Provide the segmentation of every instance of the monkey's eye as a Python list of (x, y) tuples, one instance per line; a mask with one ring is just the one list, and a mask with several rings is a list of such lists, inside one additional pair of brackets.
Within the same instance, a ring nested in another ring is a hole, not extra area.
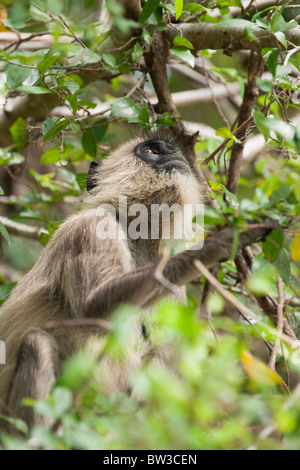
[(152, 154), (156, 154), (156, 152), (152, 150), (153, 149), (146, 147), (148, 148), (144, 148), (142, 151), (143, 153)]

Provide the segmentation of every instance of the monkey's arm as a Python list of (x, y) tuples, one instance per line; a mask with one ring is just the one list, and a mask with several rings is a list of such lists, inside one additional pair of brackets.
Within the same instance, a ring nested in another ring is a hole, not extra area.
[[(167, 288), (163, 286), (155, 279), (154, 274), (158, 264), (153, 264), (116, 277), (93, 291), (88, 297), (85, 307), (85, 315), (90, 317), (107, 316), (118, 303), (131, 303), (142, 306), (149, 306), (155, 302), (159, 298), (169, 294)], [(230, 259), (232, 254), (234, 235), (234, 228), (226, 228), (213, 236), (208, 238), (201, 249), (190, 249), (171, 257), (164, 268), (163, 275), (173, 284), (180, 286), (184, 285), (199, 277), (199, 273), (193, 262), (195, 260), (200, 260), (205, 266), (210, 267), (220, 262)], [(240, 234), (239, 241), (239, 250), (252, 244), (268, 234), (270, 228), (256, 227)]]

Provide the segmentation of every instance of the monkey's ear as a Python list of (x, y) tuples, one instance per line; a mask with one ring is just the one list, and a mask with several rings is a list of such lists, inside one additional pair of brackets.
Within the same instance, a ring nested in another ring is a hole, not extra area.
[(97, 186), (96, 176), (97, 170), (101, 164), (101, 162), (99, 161), (93, 161), (90, 163), (90, 167), (87, 176), (87, 191), (90, 192), (91, 192), (93, 188)]

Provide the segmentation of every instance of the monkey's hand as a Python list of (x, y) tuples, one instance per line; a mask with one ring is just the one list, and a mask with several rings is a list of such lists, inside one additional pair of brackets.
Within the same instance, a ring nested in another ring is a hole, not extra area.
[(280, 229), (280, 225), (276, 220), (266, 217), (262, 221), (257, 223), (255, 222), (249, 224), (247, 231), (243, 231), (240, 235), (239, 248), (241, 249), (253, 244), (253, 243), (261, 241), (265, 241), (266, 237), (275, 229)]

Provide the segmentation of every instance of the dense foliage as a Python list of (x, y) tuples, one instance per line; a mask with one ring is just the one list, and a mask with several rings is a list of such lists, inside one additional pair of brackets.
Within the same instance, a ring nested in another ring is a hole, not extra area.
[[(82, 352), (67, 362), (51, 397), (42, 402), (26, 404), (53, 417), (53, 430), (37, 428), (29, 433), (22, 422), (15, 423), (20, 432), (18, 437), (1, 436), (1, 448), (103, 449), (300, 449), (299, 365), (300, 263), (300, 161), (299, 157), (300, 51), (299, 7), (290, 1), (237, 0), (173, 1), (140, 1), (58, 0), (2, 0), (0, 6), (0, 226), (2, 259), (0, 263), (0, 302), (4, 303), (19, 277), (30, 268), (65, 216), (73, 212), (85, 190), (85, 179), (90, 161), (103, 158), (123, 139), (155, 126), (180, 126), (184, 122), (188, 133), (201, 132), (194, 149), (207, 182), (211, 202), (205, 213), (205, 226), (234, 225), (237, 230), (246, 229), (248, 223), (260, 223), (260, 216), (268, 216), (278, 221), (279, 227), (262, 243), (252, 248), (252, 269), (233, 259), (218, 267), (214, 289), (209, 288), (204, 276), (188, 290), (188, 307), (164, 301), (149, 320), (154, 326), (153, 344), (178, 342), (180, 350), (176, 374), (163, 366), (144, 365), (131, 376), (135, 399), (119, 393), (107, 398), (101, 391), (101, 378), (97, 373), (97, 364)], [(121, 362), (126, 352), (129, 323), (137, 313), (133, 307), (124, 306), (114, 314), (104, 353)], [(155, 52), (163, 69), (167, 69), (168, 87), (160, 89), (155, 79)]]

